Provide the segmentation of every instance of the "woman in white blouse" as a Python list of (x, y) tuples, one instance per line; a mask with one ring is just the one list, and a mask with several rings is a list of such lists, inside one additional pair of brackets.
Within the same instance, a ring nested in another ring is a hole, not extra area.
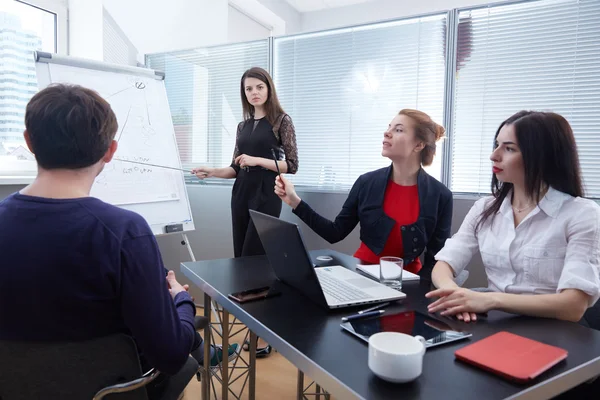
[[(432, 273), (432, 281), (438, 289), (428, 293), (426, 297), (438, 299), (429, 305), (429, 311), (449, 316), (453, 315), (466, 322), (477, 319), (477, 314), (496, 309), (512, 313), (574, 321), (579, 321), (588, 307), (593, 306), (600, 296), (600, 207), (592, 200), (584, 199), (577, 148), (571, 127), (562, 116), (552, 113), (521, 111), (503, 122), (496, 133), (495, 148), (490, 158), (493, 162), (492, 195), (476, 202), (464, 220), (459, 230), (436, 255), (437, 262)], [(476, 291), (458, 287), (453, 280), (466, 266), (479, 249), (488, 279), (488, 288), (484, 291)]]

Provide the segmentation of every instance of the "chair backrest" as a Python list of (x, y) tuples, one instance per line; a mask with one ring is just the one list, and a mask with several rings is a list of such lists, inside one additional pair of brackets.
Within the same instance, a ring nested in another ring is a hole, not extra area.
[[(142, 373), (136, 346), (132, 338), (122, 333), (81, 342), (61, 343), (51, 343), (0, 341), (0, 400), (18, 400), (41, 399), (49, 400), (72, 399), (91, 400), (98, 391), (107, 386), (140, 378)], [(148, 400), (146, 389), (143, 387), (131, 392), (116, 395), (114, 400)]]
[(600, 330), (600, 301), (597, 301), (593, 306), (587, 309), (585, 313), (583, 318), (589, 327), (596, 330)]

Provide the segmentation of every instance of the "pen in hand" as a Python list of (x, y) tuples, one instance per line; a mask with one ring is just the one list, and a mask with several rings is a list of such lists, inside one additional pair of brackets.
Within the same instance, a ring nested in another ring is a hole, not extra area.
[(276, 157), (275, 151), (272, 147), (271, 150), (271, 152), (274, 160), (278, 175), (281, 175), (278, 163), (277, 155)]
[(377, 316), (384, 313), (386, 311), (384, 310), (377, 310), (375, 311), (365, 312), (361, 314), (357, 314), (342, 318), (342, 322), (348, 322), (357, 319), (365, 318), (373, 316)]

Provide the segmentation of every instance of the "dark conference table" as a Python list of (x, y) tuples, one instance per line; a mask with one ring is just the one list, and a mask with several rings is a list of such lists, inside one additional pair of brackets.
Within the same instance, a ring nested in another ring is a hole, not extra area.
[[(584, 382), (600, 374), (600, 332), (573, 323), (555, 320), (518, 316), (494, 310), (485, 318), (471, 324), (454, 321), (459, 326), (472, 332), (473, 336), (468, 339), (428, 349), (425, 354), (422, 375), (413, 382), (406, 384), (394, 384), (379, 380), (367, 367), (367, 343), (340, 329), (340, 319), (368, 306), (329, 311), (315, 304), (291, 287), (281, 284), (282, 294), (265, 300), (240, 304), (228, 298), (227, 294), (270, 285), (276, 280), (265, 256), (244, 258), (215, 260), (182, 263), (182, 272), (205, 293), (205, 305), (209, 305), (212, 299), (237, 318), (255, 334), (263, 338), (292, 363), (335, 397), (341, 399), (358, 398), (371, 400), (396, 398), (409, 399), (503, 399), (507, 398), (530, 399), (547, 399)], [(529, 384), (512, 383), (479, 369), (455, 360), (454, 351), (499, 331), (507, 331), (565, 349), (570, 353), (566, 359)], [(430, 301), (423, 296), (430, 289), (429, 285), (418, 282), (404, 282), (402, 291), (408, 295), (406, 300), (386, 307), (386, 314), (407, 310), (416, 310), (427, 313), (427, 305)], [(325, 265), (316, 261), (318, 255), (329, 255), (335, 258), (326, 265), (342, 265), (354, 271), (357, 262), (356, 258), (331, 250), (310, 251), (311, 256), (317, 265)], [(254, 399), (254, 360), (250, 361), (249, 399)], [(211, 309), (205, 306), (205, 315)]]

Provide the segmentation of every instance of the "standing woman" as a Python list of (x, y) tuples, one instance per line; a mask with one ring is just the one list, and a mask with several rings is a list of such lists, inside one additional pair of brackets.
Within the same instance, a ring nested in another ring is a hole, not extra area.
[(278, 165), (281, 173), (296, 174), (298, 167), (298, 161), (295, 129), (290, 116), (286, 114), (280, 105), (272, 79), (266, 70), (254, 66), (245, 72), (241, 78), (240, 89), (244, 120), (238, 124), (235, 148), (231, 165), (223, 168), (198, 167), (192, 171), (200, 179), (212, 177), (228, 179), (236, 178), (232, 192), (231, 205), (234, 253), (235, 257), (258, 255), (264, 254), (264, 249), (249, 215), (250, 208), (279, 218), (282, 207), (281, 201), (273, 191), (277, 169), (272, 154), (272, 148), (278, 157)]

